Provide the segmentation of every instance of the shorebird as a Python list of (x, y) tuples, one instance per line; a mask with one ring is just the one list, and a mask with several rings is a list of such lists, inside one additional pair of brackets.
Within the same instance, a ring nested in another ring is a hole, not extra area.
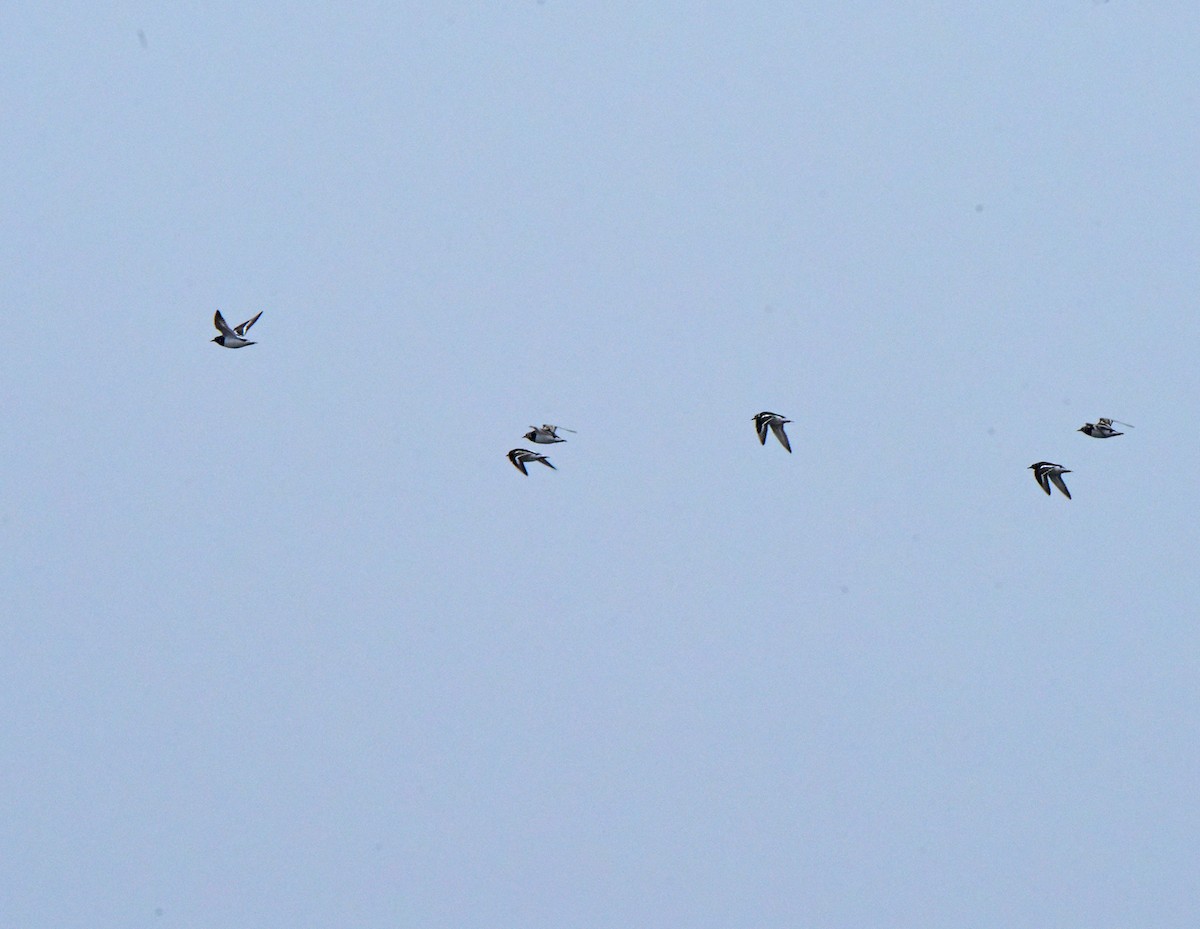
[(1132, 428), (1130, 424), (1124, 423), (1108, 418), (1100, 418), (1095, 424), (1086, 422), (1084, 426), (1077, 430), (1089, 436), (1102, 439), (1122, 435), (1125, 433), (1115, 431), (1112, 427), (1114, 423)]
[(556, 469), (544, 455), (526, 449), (518, 448), (510, 450), (507, 456), (514, 466), (520, 470), (523, 474), (528, 475), (528, 473), (525, 466), (527, 462), (536, 461), (541, 463), (552, 469)]
[(257, 343), (244, 338), (245, 334), (262, 315), (261, 311), (250, 319), (231, 329), (226, 322), (219, 310), (217, 310), (214, 317), (214, 324), (221, 334), (211, 340), (221, 346), (234, 349)]
[(1071, 473), (1069, 469), (1065, 469), (1062, 465), (1041, 461), (1028, 466), (1034, 471), (1035, 479), (1047, 495), (1051, 494), (1050, 485), (1051, 481), (1069, 500), (1071, 495), (1061, 476), (1066, 473)]
[(768, 427), (787, 451), (791, 453), (790, 443), (784, 429), (784, 424), (792, 422), (779, 414), (766, 411), (759, 413), (753, 418), (758, 436), (761, 444), (765, 445)]
[(566, 441), (565, 439), (557, 435), (557, 430), (561, 428), (568, 432), (574, 433), (574, 430), (547, 424), (543, 424), (541, 427), (533, 426), (530, 427), (530, 432), (526, 433), (523, 437), (537, 444), (552, 444)]

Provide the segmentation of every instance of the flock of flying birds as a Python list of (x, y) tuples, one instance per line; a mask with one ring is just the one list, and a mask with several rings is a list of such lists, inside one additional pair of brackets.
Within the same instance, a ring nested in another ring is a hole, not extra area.
[[(514, 448), (508, 452), (507, 457), (514, 466), (527, 476), (526, 463), (531, 462), (538, 462), (552, 469), (557, 470), (545, 455), (523, 448)], [(574, 434), (575, 430), (544, 423), (541, 427), (531, 426), (529, 431), (523, 437), (536, 444), (553, 444), (567, 441), (557, 434), (559, 427)]]
[[(212, 341), (225, 348), (236, 349), (257, 343), (246, 338), (246, 333), (262, 315), (261, 311), (232, 329), (217, 309), (214, 318), (214, 324), (219, 333)], [(1028, 467), (1033, 470), (1035, 479), (1047, 495), (1051, 495), (1050, 484), (1054, 485), (1068, 500), (1071, 495), (1061, 475), (1072, 472), (1060, 464), (1040, 460)], [(791, 446), (783, 426), (792, 421), (777, 413), (764, 411), (754, 415), (753, 420), (760, 444), (765, 445), (768, 431), (772, 432), (787, 452), (791, 453)], [(522, 474), (528, 476), (526, 465), (532, 462), (540, 463), (553, 470), (557, 470), (545, 455), (519, 446), (507, 452), (508, 459)], [(523, 437), (534, 444), (549, 445), (567, 441), (558, 435), (558, 429), (574, 434), (575, 430), (548, 424), (532, 427)], [(1087, 423), (1077, 430), (1093, 438), (1106, 439), (1125, 434), (1114, 429), (1114, 424), (1133, 428), (1130, 424), (1109, 418), (1101, 418), (1095, 423)]]
[[(760, 443), (765, 445), (768, 429), (774, 434), (784, 448), (791, 454), (790, 443), (784, 429), (784, 424), (792, 422), (779, 414), (764, 410), (753, 418)], [(544, 423), (541, 427), (531, 426), (529, 431), (523, 437), (536, 444), (552, 444), (567, 441), (557, 434), (559, 429), (574, 433), (575, 430)], [(523, 474), (528, 475), (525, 465), (530, 462), (538, 462), (551, 468), (557, 470), (545, 455), (523, 448), (514, 448), (508, 452), (507, 457)]]
[[(1047, 495), (1051, 495), (1051, 482), (1067, 499), (1071, 499), (1071, 495), (1062, 477), (1064, 473), (1072, 473), (1062, 465), (1041, 460), (1028, 467), (1033, 470), (1035, 479)], [(1125, 423), (1109, 418), (1101, 418), (1095, 423), (1087, 423), (1077, 430), (1091, 437), (1104, 439), (1125, 434), (1112, 429), (1114, 424), (1133, 428), (1131, 424)]]

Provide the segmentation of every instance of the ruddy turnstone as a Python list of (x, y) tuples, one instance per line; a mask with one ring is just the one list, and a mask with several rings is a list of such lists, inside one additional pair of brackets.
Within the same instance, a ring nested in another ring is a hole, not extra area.
[(1089, 436), (1102, 439), (1117, 436), (1125, 434), (1115, 430), (1112, 427), (1114, 423), (1132, 428), (1129, 424), (1118, 421), (1108, 418), (1100, 418), (1095, 424), (1087, 422), (1084, 426), (1077, 430)]
[(531, 431), (525, 434), (523, 437), (537, 444), (552, 444), (567, 441), (557, 434), (557, 430), (561, 428), (568, 432), (574, 433), (574, 430), (547, 424), (543, 424), (541, 427), (530, 426)]
[(1069, 500), (1071, 495), (1061, 476), (1066, 473), (1071, 473), (1069, 469), (1065, 469), (1062, 465), (1041, 461), (1028, 466), (1034, 471), (1035, 479), (1047, 495), (1051, 494), (1050, 485), (1051, 481)]
[(251, 318), (232, 329), (227, 324), (220, 311), (217, 310), (214, 317), (214, 324), (221, 334), (211, 340), (221, 346), (234, 349), (257, 343), (244, 338), (246, 333), (262, 315), (261, 311)]
[(765, 445), (768, 427), (788, 452), (791, 453), (790, 443), (784, 429), (784, 424), (792, 422), (779, 414), (765, 411), (759, 413), (753, 418), (758, 436), (761, 444)]
[(518, 448), (510, 450), (507, 456), (514, 466), (520, 470), (523, 474), (527, 475), (528, 473), (525, 466), (527, 462), (536, 461), (541, 463), (552, 469), (556, 469), (544, 455), (526, 449)]

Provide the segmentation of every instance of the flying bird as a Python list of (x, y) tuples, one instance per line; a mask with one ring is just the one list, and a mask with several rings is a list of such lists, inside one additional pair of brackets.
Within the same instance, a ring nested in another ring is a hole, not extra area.
[(1071, 495), (1061, 476), (1066, 473), (1071, 473), (1070, 469), (1065, 469), (1062, 465), (1041, 461), (1028, 466), (1034, 471), (1035, 479), (1047, 495), (1051, 494), (1050, 485), (1051, 481), (1057, 487), (1064, 496), (1071, 500)]
[(557, 430), (561, 428), (568, 432), (574, 433), (576, 431), (567, 428), (546, 424), (539, 427), (535, 426), (530, 427), (531, 431), (525, 434), (523, 437), (537, 444), (552, 444), (566, 441), (565, 439), (557, 435)]
[(541, 463), (552, 469), (556, 469), (544, 455), (526, 449), (518, 448), (510, 450), (507, 456), (514, 466), (527, 476), (528, 474), (525, 466), (527, 462), (536, 461)]
[(234, 349), (257, 343), (244, 338), (246, 333), (262, 315), (261, 311), (251, 318), (232, 329), (228, 325), (218, 309), (214, 317), (214, 324), (221, 334), (211, 340), (221, 346)]
[(765, 445), (768, 428), (773, 432), (777, 439), (787, 451), (791, 453), (790, 443), (784, 429), (784, 424), (792, 422), (779, 414), (765, 411), (759, 413), (753, 418), (758, 436), (761, 444)]
[(1130, 424), (1124, 423), (1108, 418), (1100, 418), (1095, 424), (1086, 422), (1084, 426), (1077, 430), (1089, 436), (1102, 439), (1122, 435), (1125, 433), (1115, 431), (1112, 427), (1114, 423), (1128, 427), (1133, 428)]

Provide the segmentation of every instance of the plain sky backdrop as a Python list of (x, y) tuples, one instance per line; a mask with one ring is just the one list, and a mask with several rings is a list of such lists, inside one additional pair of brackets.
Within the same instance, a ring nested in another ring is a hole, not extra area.
[[(1200, 573), (1197, 568), (1200, 6), (1193, 2), (654, 3), (650, 2), (9, 3), (0, 4), (0, 289), (8, 339), (0, 369), (0, 927), (16, 929), (872, 929), (1151, 928), (1200, 926)], [(577, 429), (524, 478), (504, 458), (532, 423)], [(261, 310), (253, 347), (229, 352), (210, 343), (215, 308), (235, 323)], [(1041, 493), (1026, 466), (1041, 459), (1064, 463), (1073, 500)], [(755, 440), (753, 414), (785, 413), (795, 454)], [(1104, 415), (1136, 425), (1102, 442), (1074, 430)]]

